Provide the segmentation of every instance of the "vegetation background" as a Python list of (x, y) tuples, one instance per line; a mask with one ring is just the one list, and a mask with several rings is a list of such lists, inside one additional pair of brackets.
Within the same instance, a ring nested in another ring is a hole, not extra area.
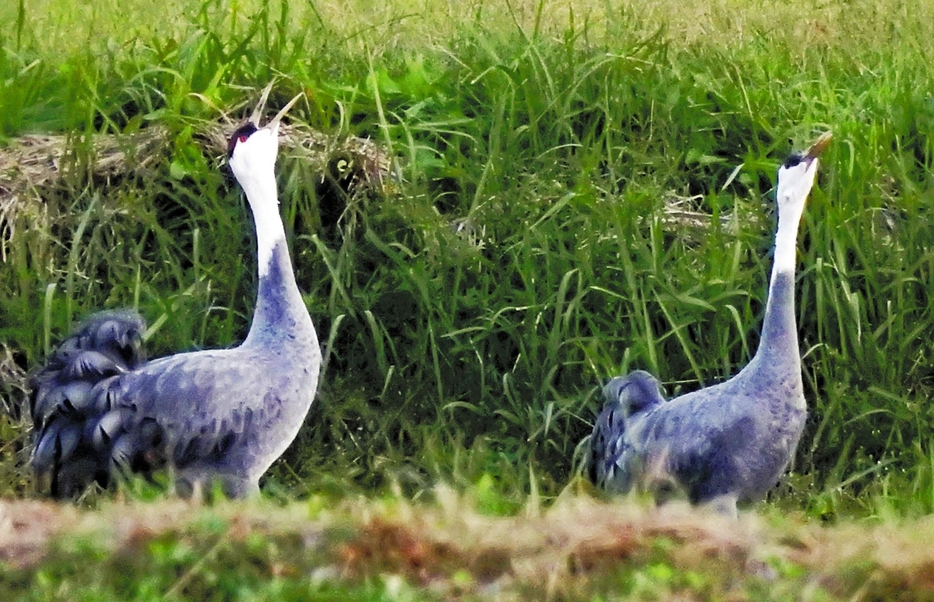
[[(166, 2), (21, 0), (0, 4), (0, 140), (10, 150), (24, 134), (60, 134), (68, 141), (55, 183), (13, 190), (14, 169), (0, 176), (0, 318), (4, 412), (0, 413), (0, 495), (11, 498), (35, 495), (24, 461), (28, 452), (20, 379), (80, 317), (104, 307), (137, 307), (149, 319), (149, 355), (236, 344), (246, 333), (254, 298), (255, 268), (250, 215), (206, 132), (218, 122), (243, 119), (267, 82), (277, 79), (272, 105), (305, 93), (289, 118), (340, 141), (355, 136), (373, 141), (392, 162), (383, 186), (353, 188), (341, 179), (350, 157), (335, 151), (326, 165), (313, 167), (298, 150), (282, 153), (278, 165), (281, 201), (300, 285), (329, 360), (317, 400), (298, 439), (265, 480), (267, 496), (282, 500), (391, 495), (406, 500), (435, 499), (439, 483), (479, 499), (483, 510), (507, 515), (582, 488), (579, 444), (590, 430), (604, 379), (640, 367), (660, 376), (671, 396), (721, 381), (743, 366), (755, 352), (771, 262), (774, 173), (785, 156), (829, 128), (835, 135), (801, 226), (796, 301), (809, 419), (791, 475), (774, 491), (764, 512), (792, 511), (821, 521), (922, 516), (934, 510), (934, 413), (928, 404), (934, 387), (932, 206), (934, 3), (885, 0), (835, 2), (707, 0), (698, 3), (577, 0), (367, 1), (170, 0)], [(128, 171), (105, 177), (94, 172), (102, 134), (122, 139)], [(130, 142), (157, 127), (167, 143), (137, 150)]]

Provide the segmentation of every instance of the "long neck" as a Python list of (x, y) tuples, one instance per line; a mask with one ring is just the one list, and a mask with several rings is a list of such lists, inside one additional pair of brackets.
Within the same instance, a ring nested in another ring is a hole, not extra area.
[(792, 211), (780, 216), (775, 241), (774, 263), (771, 277), (761, 338), (757, 352), (750, 365), (765, 373), (770, 373), (779, 377), (790, 372), (800, 376), (800, 357), (795, 317), (794, 302), (796, 241), (801, 211)]
[(250, 345), (275, 341), (282, 343), (317, 346), (317, 339), (310, 317), (296, 283), (288, 251), (285, 240), (281, 240), (272, 250), (265, 272), (260, 272), (256, 306), (250, 330), (243, 345)]
[(257, 260), (259, 280), (256, 306), (250, 330), (244, 345), (251, 345), (263, 341), (280, 340), (307, 342), (309, 337), (317, 344), (313, 327), (295, 280), (282, 222), (278, 211), (277, 188), (274, 174), (271, 169), (266, 175), (242, 183), (253, 214), (257, 241)]
[(241, 182), (252, 211), (256, 231), (258, 264), (259, 276), (262, 278), (269, 268), (273, 250), (281, 243), (285, 243), (285, 232), (279, 213), (277, 187), (273, 168), (266, 172)]

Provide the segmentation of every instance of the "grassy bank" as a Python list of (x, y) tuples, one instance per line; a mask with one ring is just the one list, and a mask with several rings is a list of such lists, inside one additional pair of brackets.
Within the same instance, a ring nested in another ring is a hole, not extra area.
[[(329, 3), (177, 2), (165, 3), (6, 3), (0, 15), (10, 26), (0, 34), (0, 132), (10, 148), (26, 132), (68, 135), (59, 178), (4, 196), (0, 282), (0, 339), (5, 347), (5, 414), (0, 423), (0, 494), (28, 493), (18, 375), (33, 367), (78, 318), (100, 307), (137, 306), (150, 321), (150, 355), (236, 343), (245, 333), (253, 302), (255, 272), (249, 214), (204, 133), (217, 121), (242, 119), (258, 88), (278, 76), (275, 102), (306, 93), (290, 118), (339, 140), (354, 135), (377, 142), (394, 163), (385, 187), (348, 194), (339, 155), (323, 170), (311, 169), (298, 150), (279, 159), (281, 195), (299, 281), (330, 358), (316, 404), (298, 440), (271, 472), (266, 491), (289, 498), (321, 492), (380, 492), (392, 487), (416, 499), (442, 481), (463, 487), (486, 478), (519, 509), (531, 493), (550, 500), (575, 478), (575, 446), (589, 431), (600, 384), (610, 375), (641, 367), (659, 375), (673, 395), (735, 374), (755, 350), (770, 266), (772, 181), (780, 159), (827, 128), (836, 133), (805, 215), (799, 247), (798, 319), (810, 416), (793, 473), (773, 496), (776, 504), (818, 516), (927, 513), (934, 507), (931, 395), (932, 367), (931, 136), (933, 121), (930, 9), (890, 0), (859, 0), (840, 7), (791, 2), (655, 3), (651, 6), (595, 2)], [(128, 141), (157, 126), (167, 132), (163, 144), (125, 151), (127, 170), (104, 177), (94, 170), (100, 135)]]
[(560, 499), (544, 514), (531, 509), (512, 517), (489, 515), (487, 503), (497, 503), (497, 494), (478, 488), (464, 497), (442, 488), (416, 506), (398, 498), (366, 501), (349, 497), (336, 502), (317, 496), (285, 506), (232, 504), (200, 509), (178, 502), (110, 503), (94, 514), (38, 501), (0, 502), (0, 516), (41, 516), (42, 522), (8, 521), (19, 541), (0, 536), (0, 594), (6, 600), (397, 600), (742, 600), (930, 600), (931, 519), (826, 527), (773, 513), (743, 515), (738, 522), (672, 505), (660, 512), (631, 504), (604, 504), (587, 497)]

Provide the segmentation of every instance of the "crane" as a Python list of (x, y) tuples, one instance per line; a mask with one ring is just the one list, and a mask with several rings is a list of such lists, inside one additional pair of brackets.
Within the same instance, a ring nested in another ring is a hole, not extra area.
[(258, 479), (294, 440), (314, 398), (322, 358), (316, 332), (295, 280), (279, 208), (275, 168), (280, 120), (300, 97), (293, 98), (265, 127), (258, 124), (273, 84), (269, 84), (249, 120), (232, 134), (228, 146), (228, 164), (247, 197), (256, 229), (258, 284), (255, 310), (247, 337), (238, 347), (182, 353), (147, 361), (141, 344), (146, 322), (133, 310), (104, 311), (87, 318), (49, 357), (31, 379), (30, 409), (35, 433), (31, 465), (41, 482), (47, 482), (53, 497), (75, 497), (95, 481), (105, 487), (117, 476), (132, 473), (150, 474), (167, 468), (180, 495), (189, 497), (217, 484), (228, 497), (242, 497), (259, 492)]
[(651, 491), (659, 502), (672, 482), (685, 491), (692, 504), (709, 504), (721, 512), (736, 515), (737, 503), (760, 501), (781, 477), (793, 456), (805, 424), (806, 410), (794, 309), (796, 237), (805, 205), (814, 183), (820, 156), (832, 140), (831, 132), (824, 133), (807, 150), (791, 154), (778, 170), (776, 193), (778, 224), (775, 237), (774, 260), (759, 347), (751, 361), (730, 380), (665, 401), (659, 382), (648, 372), (638, 371), (611, 379), (604, 389), (605, 406), (596, 420), (589, 444), (589, 473), (594, 483), (612, 493), (626, 493), (635, 485)]

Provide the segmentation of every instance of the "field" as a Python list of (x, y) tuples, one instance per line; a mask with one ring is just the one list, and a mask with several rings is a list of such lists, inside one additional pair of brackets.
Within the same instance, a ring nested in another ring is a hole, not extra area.
[[(934, 162), (934, 3), (870, 0), (823, 4), (789, 0), (673, 2), (368, 0), (99, 2), (78, 6), (64, 0), (0, 4), (0, 9), (0, 201), (0, 500), (0, 530), (28, 534), (30, 512), (50, 523), (23, 564), (0, 566), (1, 599), (75, 599), (199, 597), (220, 580), (215, 599), (289, 598), (392, 599), (548, 596), (573, 599), (641, 598), (880, 599), (901, 590), (906, 599), (934, 598), (924, 543), (934, 505), (934, 338), (934, 201), (931, 175)], [(45, 504), (29, 472), (25, 377), (79, 319), (99, 308), (137, 307), (148, 320), (148, 355), (237, 344), (248, 328), (255, 295), (255, 250), (249, 211), (224, 164), (224, 136), (251, 111), (261, 88), (274, 79), (273, 109), (300, 92), (278, 162), (281, 205), (300, 287), (325, 349), (326, 365), (317, 399), (297, 440), (264, 479), (262, 502), (189, 510), (140, 484), (87, 495), (72, 508)], [(791, 472), (763, 504), (747, 510), (735, 526), (676, 506), (656, 513), (641, 500), (606, 501), (582, 479), (581, 441), (589, 434), (606, 378), (640, 367), (659, 376), (671, 396), (721, 381), (738, 371), (755, 352), (771, 262), (774, 177), (781, 160), (828, 129), (834, 133), (799, 233), (796, 310), (810, 418)], [(599, 520), (615, 524), (592, 550), (575, 538), (554, 558), (528, 531), (587, 534)], [(401, 540), (430, 558), (422, 574), (388, 552)], [(514, 547), (490, 544), (483, 530), (521, 530)], [(78, 558), (99, 569), (99, 578), (63, 570)], [(116, 515), (132, 526), (94, 537)], [(0, 560), (18, 549), (0, 533)], [(486, 566), (512, 563), (506, 580)], [(158, 568), (146, 582), (146, 557)]]

